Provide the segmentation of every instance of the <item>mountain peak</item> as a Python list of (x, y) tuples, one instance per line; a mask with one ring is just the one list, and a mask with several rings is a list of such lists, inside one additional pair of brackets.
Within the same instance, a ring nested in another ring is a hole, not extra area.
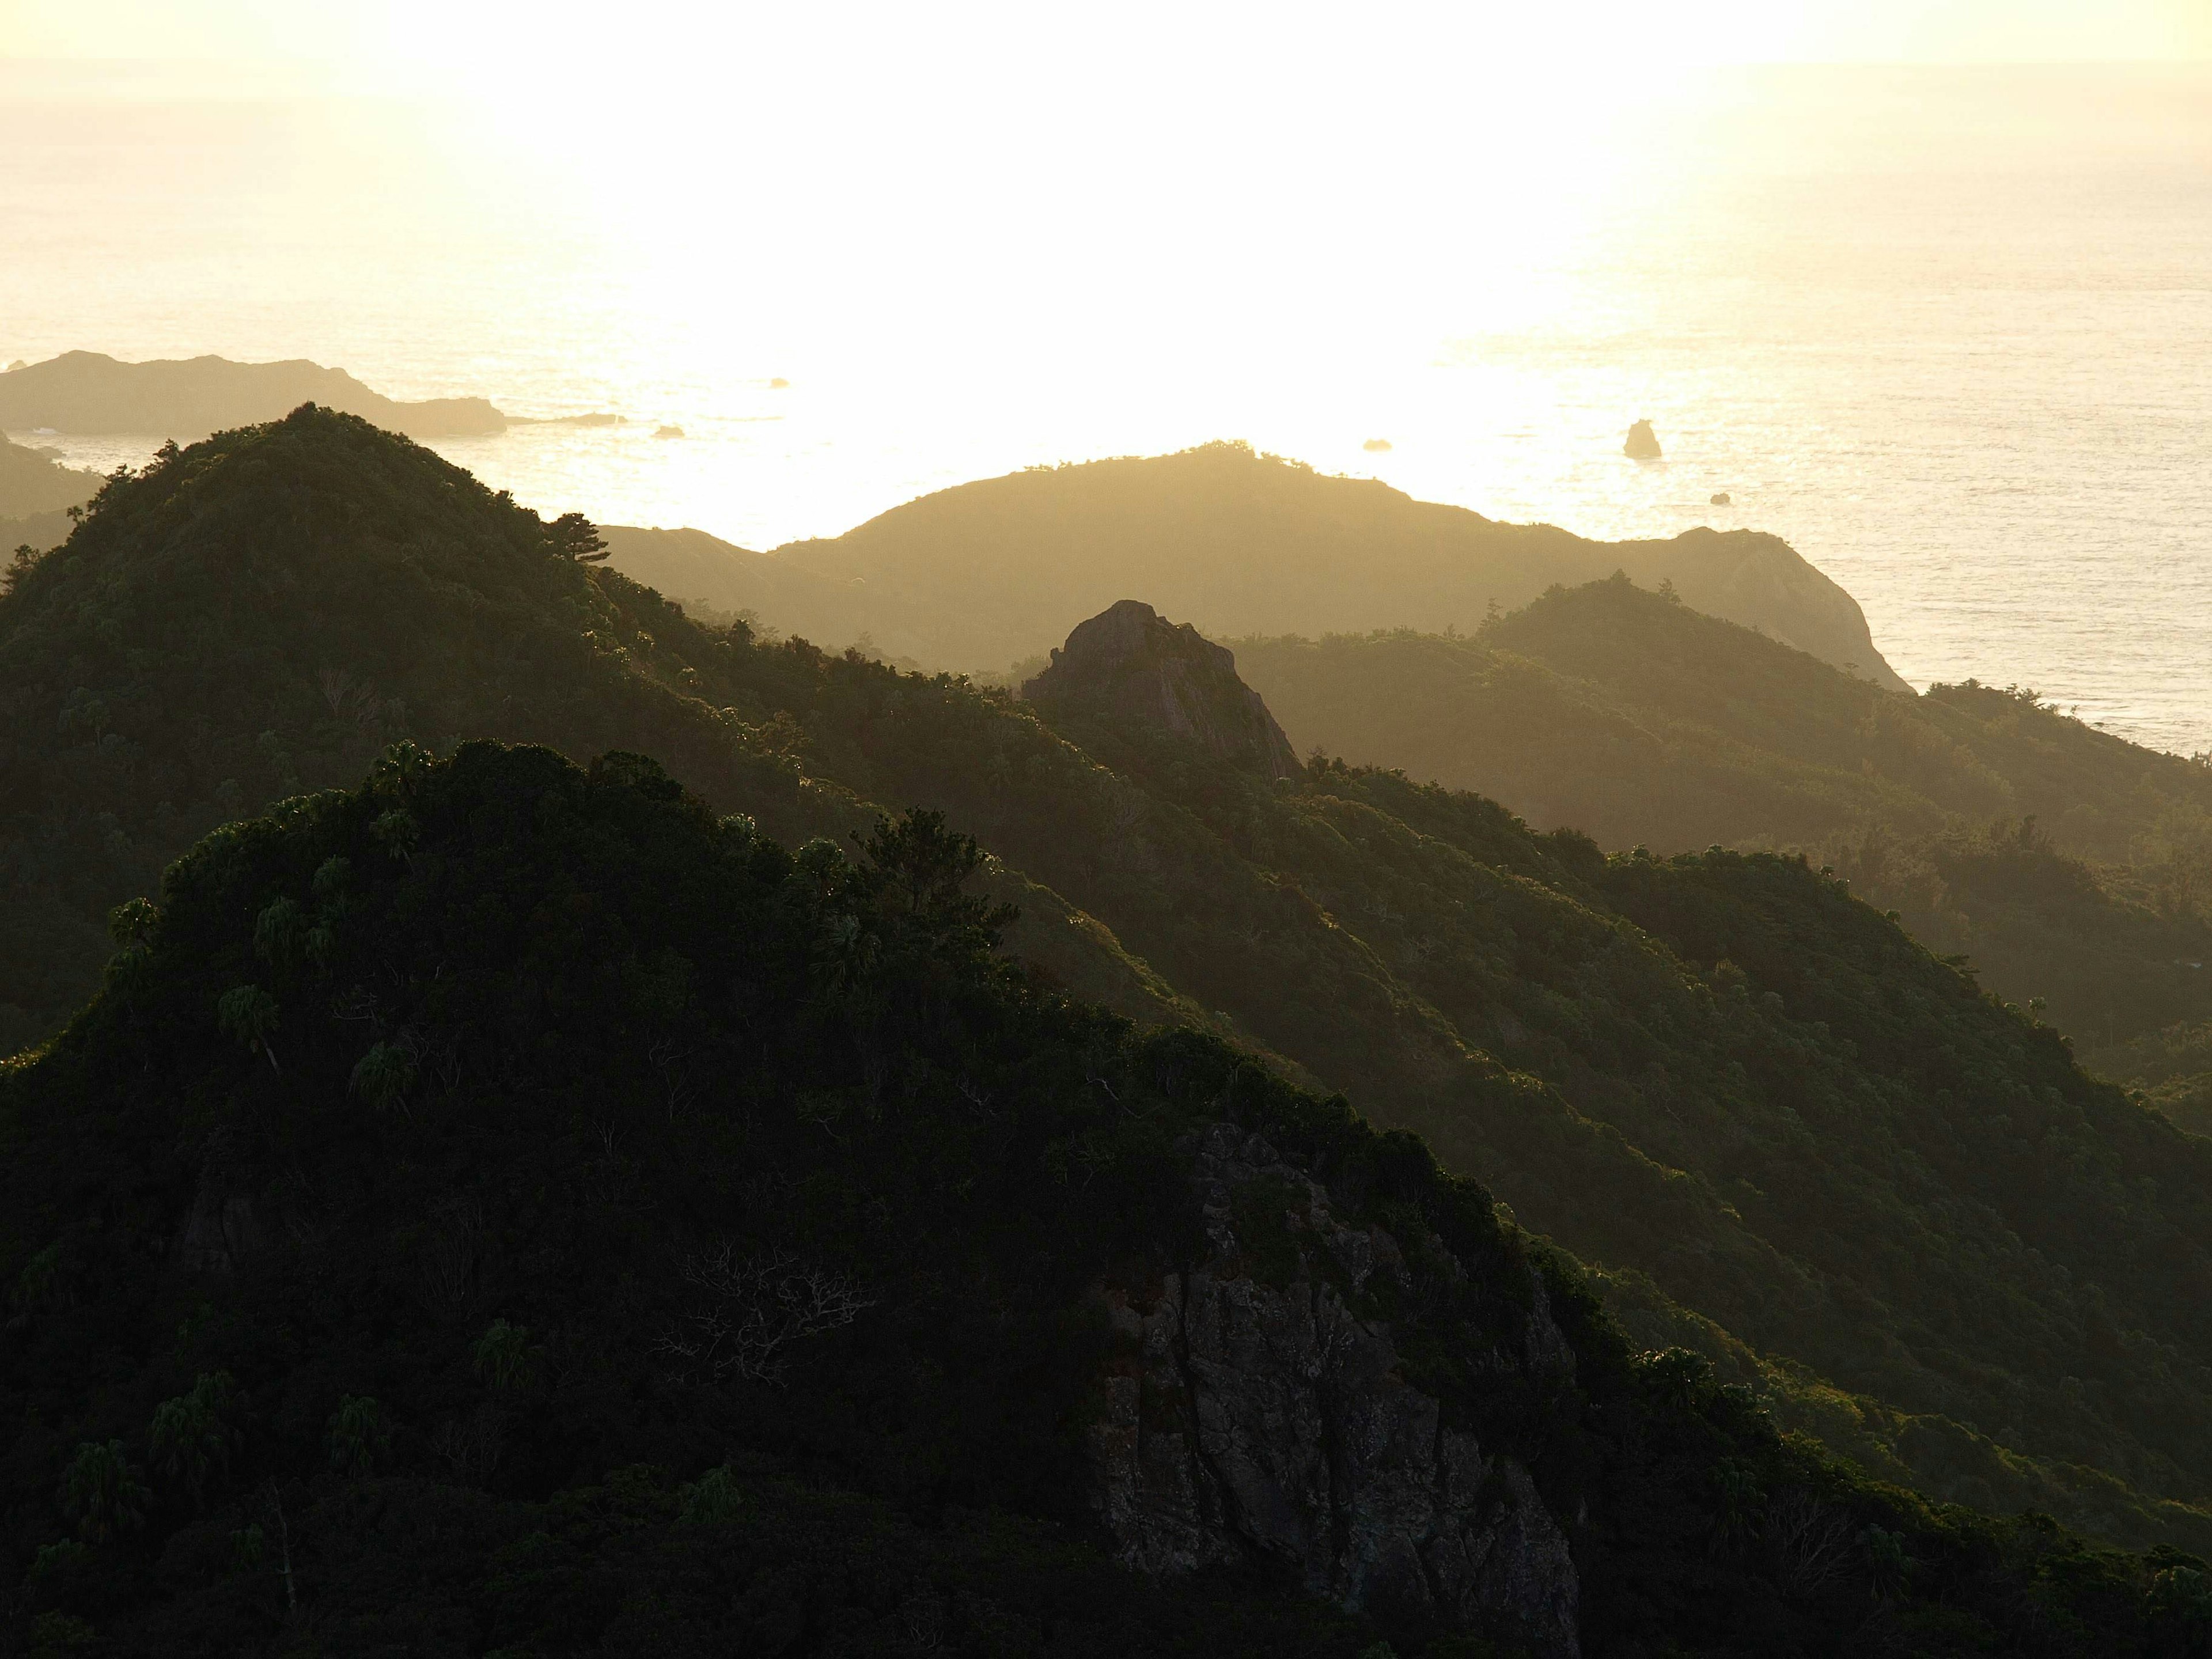
[(1299, 769), (1295, 751), (1260, 695), (1240, 679), (1231, 651), (1202, 636), (1190, 623), (1171, 624), (1141, 600), (1123, 599), (1077, 626), (1042, 672), (1023, 685), (1023, 696), (1043, 705), (1085, 706), (1182, 735), (1231, 764), (1278, 778), (1294, 775)]

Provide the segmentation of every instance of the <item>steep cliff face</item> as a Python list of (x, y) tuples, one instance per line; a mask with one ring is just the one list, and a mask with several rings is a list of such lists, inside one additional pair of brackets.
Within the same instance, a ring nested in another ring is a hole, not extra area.
[[(1125, 1351), (1104, 1386), (1105, 1412), (1090, 1432), (1097, 1507), (1126, 1565), (1158, 1574), (1267, 1559), (1293, 1565), (1306, 1589), (1352, 1610), (1443, 1621), (1505, 1635), (1546, 1656), (1577, 1656), (1577, 1579), (1566, 1541), (1522, 1466), (1444, 1421), (1439, 1401), (1405, 1382), (1382, 1298), (1411, 1283), (1401, 1243), (1380, 1227), (1352, 1228), (1334, 1217), (1328, 1193), (1255, 1133), (1216, 1123), (1193, 1137), (1194, 1177), (1212, 1251), (1200, 1264), (1152, 1285), (1104, 1287)], [(1494, 1366), (1569, 1387), (1574, 1359), (1532, 1274), (1532, 1300), (1517, 1351), (1491, 1355)]]
[(1022, 687), (1024, 697), (1048, 707), (1085, 710), (1160, 728), (1188, 738), (1230, 764), (1273, 777), (1293, 776), (1299, 769), (1296, 753), (1260, 696), (1240, 680), (1232, 652), (1204, 638), (1190, 624), (1172, 625), (1140, 601), (1124, 599), (1077, 627), (1045, 670)]

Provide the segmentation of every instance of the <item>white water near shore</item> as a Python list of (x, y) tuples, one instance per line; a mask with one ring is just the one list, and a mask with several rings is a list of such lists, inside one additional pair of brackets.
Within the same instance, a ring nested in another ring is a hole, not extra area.
[[(390, 396), (481, 395), (525, 416), (618, 411), (620, 428), (528, 427), (435, 447), (532, 505), (623, 522), (695, 525), (753, 547), (838, 531), (924, 491), (1036, 463), (1173, 448), (1223, 435), (1510, 520), (1544, 520), (1599, 538), (1663, 536), (1698, 523), (1773, 529), (1856, 595), (1888, 659), (1915, 684), (1968, 678), (2028, 685), (2134, 739), (2188, 753), (2212, 748), (2212, 70), (1744, 73), (1614, 121), (1547, 174), (1508, 147), (1468, 157), (1463, 200), (1394, 192), (1387, 153), (1366, 160), (1378, 206), (1339, 177), (1225, 210), (1228, 229), (1289, 273), (1280, 291), (1210, 252), (1201, 215), (1146, 249), (1084, 248), (1072, 213), (1047, 214), (1030, 255), (1019, 225), (990, 228), (1002, 265), (943, 270), (945, 244), (907, 222), (847, 227), (830, 247), (801, 246), (726, 202), (720, 231), (651, 240), (599, 190), (570, 200), (492, 142), (473, 148), (416, 111), (356, 105), (13, 94), (0, 102), (0, 361), (85, 347), (131, 358), (216, 353), (337, 363)], [(161, 435), (40, 438), (102, 468), (143, 459)], [(641, 180), (705, 165), (628, 140), (619, 161)], [(1620, 455), (1621, 432), (1639, 415), (1656, 423), (1667, 458), (1641, 465)]]

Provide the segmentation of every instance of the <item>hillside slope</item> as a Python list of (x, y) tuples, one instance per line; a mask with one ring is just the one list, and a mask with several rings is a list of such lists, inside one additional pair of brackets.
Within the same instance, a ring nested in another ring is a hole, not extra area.
[[(66, 547), (12, 573), (0, 598), (0, 1052), (52, 1030), (88, 995), (108, 949), (103, 917), (122, 898), (153, 890), (165, 866), (205, 831), (270, 801), (353, 778), (389, 743), (408, 737), (447, 747), (472, 735), (549, 743), (573, 754), (650, 749), (724, 799), (741, 792), (788, 835), (842, 834), (869, 816), (848, 791), (804, 779), (790, 755), (803, 738), (788, 722), (753, 726), (695, 694), (700, 674), (737, 647), (693, 626), (655, 593), (559, 553), (547, 526), (431, 454), (350, 418), (307, 406), (289, 419), (187, 449), (107, 488)], [(1024, 906), (1022, 945), (1089, 995), (1133, 1013), (1199, 1018), (1097, 925), (1006, 872), (1006, 896)]]
[[(29, 520), (61, 514), (89, 500), (102, 481), (96, 474), (62, 465), (52, 451), (15, 443), (0, 435), (0, 521)], [(9, 552), (18, 544), (9, 543)]]
[(1965, 954), (2006, 997), (2045, 1002), (2061, 1027), (2100, 1047), (2212, 1013), (2212, 933), (2201, 905), (2212, 862), (2212, 771), (2093, 729), (2027, 695), (1978, 685), (1938, 686), (1918, 700), (1893, 698), (1808, 655), (1617, 579), (1551, 593), (1464, 636), (1393, 633), (1237, 641), (1239, 662), (1298, 744), (1492, 796), (1538, 824), (1572, 824), (1611, 848), (1645, 845), (1665, 854), (1707, 847), (1808, 848), (1939, 951)]
[(1524, 1656), (2185, 1651), (2204, 1629), (2205, 1575), (2190, 1559), (2093, 1552), (2041, 1519), (1999, 1524), (1873, 1486), (1784, 1439), (1751, 1401), (1680, 1351), (1638, 1358), (1577, 1282), (1406, 1135), (1380, 1135), (1205, 1038), (1139, 1035), (994, 957), (989, 907), (962, 892), (978, 852), (926, 816), (881, 826), (855, 862), (821, 842), (793, 852), (690, 799), (641, 757), (610, 756), (586, 774), (547, 751), (468, 744), (446, 763), (398, 748), (359, 791), (325, 793), (209, 838), (127, 917), (103, 994), (52, 1050), (0, 1071), (0, 1261), (15, 1311), (0, 1336), (0, 1410), (17, 1428), (0, 1460), (0, 1550), (22, 1578), (0, 1633), (16, 1650), (141, 1653), (846, 1653), (1355, 1655)]
[(1536, 835), (1494, 803), (1334, 763), (1244, 766), (1142, 717), (1146, 699), (1086, 696), (1080, 676), (1050, 705), (696, 623), (654, 594), (585, 561), (576, 525), (548, 526), (423, 451), (344, 416), (308, 410), (181, 452), (108, 486), (65, 548), (28, 568), (0, 602), (7, 992), (35, 1031), (96, 984), (110, 905), (156, 888), (161, 867), (210, 825), (353, 774), (404, 738), (445, 748), (471, 735), (655, 752), (708, 799), (790, 844), (866, 825), (872, 803), (939, 809), (996, 857), (989, 881), (1025, 910), (1011, 945), (1074, 989), (1148, 1021), (1206, 1024), (1265, 1046), (1380, 1123), (1419, 1129), (1452, 1170), (1479, 1176), (1532, 1226), (1603, 1269), (1650, 1318), (1703, 1342), (1808, 1426), (1835, 1383), (1866, 1400), (1851, 1432), (1944, 1495), (2063, 1511), (2124, 1539), (2197, 1538), (2212, 1484), (2212, 1444), (2199, 1413), (2212, 1346), (2205, 1297), (2212, 1185), (2202, 1146), (2073, 1068), (2057, 1035), (1991, 1000), (1832, 881), (1774, 857), (1607, 860), (1576, 834)]
[(1376, 481), (1332, 477), (1230, 443), (1174, 454), (1041, 468), (947, 489), (896, 508), (836, 538), (796, 543), (775, 550), (776, 562), (857, 591), (852, 623), (822, 637), (842, 645), (866, 628), (886, 648), (933, 666), (996, 670), (1057, 644), (1072, 620), (1135, 596), (1212, 635), (1477, 626), (1492, 606), (1517, 607), (1553, 583), (1588, 581), (1621, 568), (1651, 586), (1669, 577), (1689, 605), (1766, 631), (1892, 690), (1905, 690), (1874, 647), (1856, 602), (1776, 538), (1747, 532), (1692, 531), (1667, 542), (1593, 543), (1550, 526), (1498, 525), (1462, 508), (1417, 501)]

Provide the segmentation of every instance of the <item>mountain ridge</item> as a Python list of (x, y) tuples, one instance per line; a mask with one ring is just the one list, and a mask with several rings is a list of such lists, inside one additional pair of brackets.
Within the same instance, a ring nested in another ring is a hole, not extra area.
[(1071, 623), (1133, 592), (1215, 638), (1400, 626), (1476, 628), (1493, 608), (1521, 606), (1553, 584), (1594, 580), (1622, 568), (1651, 587), (1670, 578), (1687, 604), (1769, 631), (1893, 691), (1910, 693), (1875, 647), (1856, 601), (1776, 537), (1747, 531), (1692, 530), (1668, 541), (1595, 543), (1553, 526), (1498, 524), (1464, 508), (1419, 501), (1376, 480), (1328, 477), (1237, 443), (1215, 443), (1174, 454), (1068, 464), (961, 484), (899, 506), (838, 537), (789, 543), (765, 555), (732, 548), (718, 558), (728, 574), (716, 592), (705, 587), (716, 562), (695, 532), (614, 532), (615, 560), (728, 610), (754, 608), (773, 627), (842, 647), (867, 635), (878, 650), (934, 668), (996, 672), (1060, 643)]
[[(415, 446), (312, 408), (181, 452), (107, 486), (64, 548), (17, 574), (0, 603), (1, 779), (0, 900), (9, 907), (4, 984), (73, 1005), (100, 975), (108, 906), (155, 888), (161, 868), (195, 837), (264, 803), (356, 777), (394, 741), (481, 737), (655, 752), (708, 800), (793, 846), (866, 830), (878, 803), (937, 810), (994, 854), (993, 890), (1030, 910), (1009, 943), (1149, 1023), (1198, 1024), (1272, 1053), (1383, 1125), (1419, 1131), (1450, 1169), (1477, 1172), (1529, 1225), (1637, 1291), (1639, 1317), (1696, 1339), (1805, 1426), (1838, 1422), (1934, 1490), (2056, 1510), (2139, 1543), (2196, 1540), (2212, 1451), (2190, 1406), (2207, 1340), (2200, 1322), (2202, 1152), (2150, 1115), (2075, 1071), (2056, 1032), (1996, 1003), (1829, 878), (1771, 854), (1612, 859), (1571, 830), (1536, 834), (1496, 803), (1325, 760), (1273, 779), (1234, 769), (1153, 720), (1096, 706), (1068, 719), (999, 690), (699, 623), (623, 575), (569, 557), (580, 543)], [(2075, 1495), (2061, 1470), (2094, 1466), (2112, 1485)]]
[(2212, 1018), (2212, 987), (2191, 963), (2212, 958), (2212, 927), (2203, 908), (2212, 775), (2197, 763), (2141, 749), (2065, 715), (2031, 693), (1978, 684), (1939, 685), (1912, 702), (1887, 697), (1814, 658), (1617, 578), (1549, 594), (1464, 636), (1413, 632), (1234, 641), (1244, 672), (1279, 710), (1296, 743), (1498, 799), (1537, 824), (1571, 823), (1613, 850), (1644, 845), (1668, 854), (1713, 846), (1805, 850), (1943, 953), (1968, 956), (2001, 994), (2025, 1006), (2036, 1001), (2087, 1048), (2111, 1049), (2158, 1029)]

